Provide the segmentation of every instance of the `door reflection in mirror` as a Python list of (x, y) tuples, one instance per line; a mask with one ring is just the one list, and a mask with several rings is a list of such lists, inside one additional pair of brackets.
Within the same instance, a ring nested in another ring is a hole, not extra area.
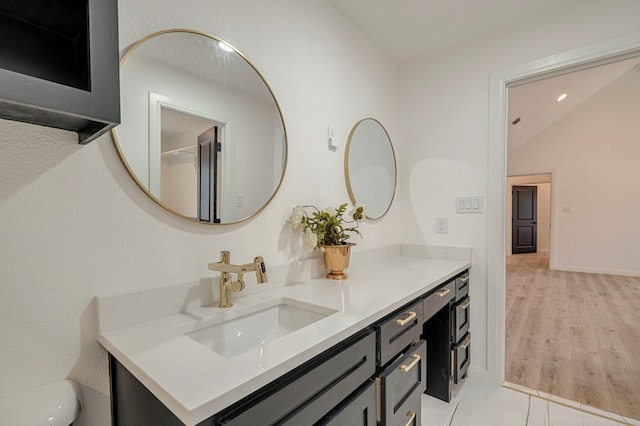
[[(230, 52), (219, 48), (219, 39), (189, 30), (172, 30), (150, 35), (134, 45), (121, 61), (122, 123), (113, 133), (118, 151), (130, 174), (147, 195), (170, 212), (201, 223), (233, 223), (250, 218), (267, 205), (280, 186), (286, 166), (287, 150), (286, 132), (279, 106), (260, 73), (234, 48)], [(212, 128), (217, 128), (217, 141), (206, 150), (198, 143), (198, 137)], [(208, 158), (200, 158), (199, 151), (207, 151)], [(181, 126), (174, 127), (171, 122), (181, 122)]]

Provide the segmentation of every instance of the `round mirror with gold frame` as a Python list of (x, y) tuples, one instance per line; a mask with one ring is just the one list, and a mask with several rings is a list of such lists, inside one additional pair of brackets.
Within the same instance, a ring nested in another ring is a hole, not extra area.
[(371, 118), (365, 118), (356, 123), (349, 134), (345, 150), (345, 174), (347, 189), (352, 202), (359, 202), (365, 204), (368, 218), (373, 219), (382, 218), (388, 211), (392, 203), (395, 193), (397, 178), (396, 159), (391, 140), (386, 130), (378, 120)]
[(285, 173), (287, 158), (287, 138), (284, 122), (279, 105), (264, 78), (245, 56), (219, 38), (195, 30), (175, 29), (152, 34), (135, 43), (124, 55), (120, 64), (121, 110), (122, 123), (113, 130), (114, 141), (121, 158), (131, 176), (147, 195), (165, 209), (181, 217), (205, 224), (227, 224), (240, 222), (254, 216), (268, 204), (279, 188)]

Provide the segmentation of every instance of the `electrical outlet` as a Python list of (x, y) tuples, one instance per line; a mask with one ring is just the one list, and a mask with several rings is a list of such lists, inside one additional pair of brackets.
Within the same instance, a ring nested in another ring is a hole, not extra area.
[(445, 234), (449, 233), (448, 232), (448, 219), (446, 218), (436, 218), (436, 233)]

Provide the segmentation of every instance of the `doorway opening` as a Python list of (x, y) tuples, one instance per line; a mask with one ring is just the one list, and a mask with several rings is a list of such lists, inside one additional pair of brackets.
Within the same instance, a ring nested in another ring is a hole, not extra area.
[[(490, 90), (489, 187), (487, 207), (489, 215), (488, 240), (488, 359), (487, 372), (490, 379), (497, 383), (505, 383), (506, 333), (507, 324), (506, 287), (507, 255), (509, 251), (506, 238), (510, 223), (507, 214), (507, 174), (522, 174), (507, 171), (507, 123), (507, 92), (513, 87), (542, 79), (635, 57), (640, 53), (640, 32), (565, 53), (560, 56), (546, 58), (492, 74)], [(577, 223), (576, 207), (571, 203), (561, 199), (554, 208), (555, 218), (552, 230)], [(594, 292), (600, 291), (603, 285), (598, 275), (587, 280)], [(557, 236), (550, 239), (550, 259), (558, 259)], [(564, 306), (540, 304), (536, 305), (548, 310), (541, 315), (558, 312)], [(563, 374), (571, 374), (571, 370), (564, 370), (550, 365), (550, 371), (555, 373), (554, 382)], [(569, 339), (576, 339), (575, 335), (558, 335), (551, 337), (550, 342), (554, 343)], [(585, 278), (575, 275), (565, 283), (565, 288), (570, 288), (570, 284)], [(585, 358), (585, 364), (605, 366), (600, 360)], [(560, 269), (564, 268), (574, 274), (580, 274), (568, 264), (555, 265)], [(607, 247), (600, 242), (598, 255), (607, 255)], [(585, 339), (592, 339), (593, 335), (586, 334), (576, 341), (577, 345)], [(640, 394), (633, 391), (618, 395), (620, 401), (627, 395)], [(608, 371), (605, 367), (601, 372), (606, 379)], [(588, 324), (600, 325), (596, 319)], [(567, 182), (562, 174), (562, 183)], [(563, 222), (558, 224), (559, 215)], [(610, 306), (609, 312), (616, 311)], [(578, 156), (582, 151), (574, 151)], [(557, 324), (551, 324), (554, 330)], [(573, 235), (580, 237), (580, 232)], [(539, 346), (533, 345), (532, 350)]]

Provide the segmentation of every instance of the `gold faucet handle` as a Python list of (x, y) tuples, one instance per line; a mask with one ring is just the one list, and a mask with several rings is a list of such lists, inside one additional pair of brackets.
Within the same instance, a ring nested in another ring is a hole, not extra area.
[(258, 256), (254, 258), (254, 262), (256, 266), (256, 274), (257, 282), (260, 284), (265, 283), (268, 281), (268, 277), (264, 260), (261, 256)]

